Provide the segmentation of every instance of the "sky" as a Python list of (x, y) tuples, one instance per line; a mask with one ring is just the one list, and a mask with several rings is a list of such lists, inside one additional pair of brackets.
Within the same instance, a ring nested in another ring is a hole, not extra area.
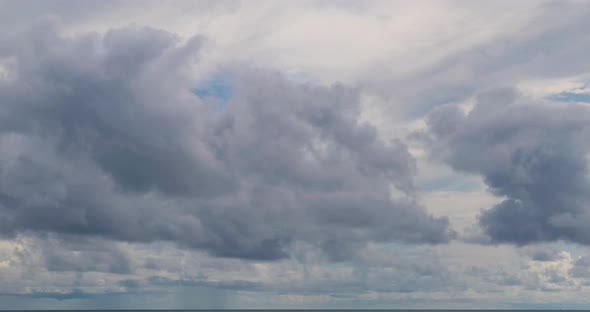
[(589, 1), (306, 1), (186, 1), (178, 0), (150, 1), (0, 0), (0, 309), (409, 308), (587, 308), (590, 303), (590, 27)]

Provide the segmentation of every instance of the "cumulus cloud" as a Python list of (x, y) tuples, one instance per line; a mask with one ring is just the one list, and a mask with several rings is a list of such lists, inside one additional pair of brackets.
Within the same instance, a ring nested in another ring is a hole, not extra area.
[(590, 284), (590, 255), (585, 255), (583, 256), (578, 258), (575, 262), (573, 266), (570, 271), (570, 274), (573, 276), (587, 280), (586, 281), (586, 285)]
[(101, 272), (119, 274), (132, 274), (134, 269), (129, 254), (119, 246), (98, 240), (80, 239), (71, 239), (65, 242), (60, 240), (52, 239), (41, 240), (36, 247), (40, 248), (44, 266), (48, 271), (65, 272)]
[(579, 288), (581, 280), (571, 273), (572, 269), (575, 265), (575, 260), (570, 253), (563, 251), (559, 251), (553, 255), (553, 259), (532, 259), (523, 266), (520, 271), (509, 274), (504, 281), (511, 285), (521, 285), (523, 288), (532, 290), (555, 291)]
[(556, 261), (563, 257), (563, 252), (558, 249), (557, 247), (549, 245), (550, 246), (536, 245), (531, 245), (518, 250), (524, 255), (525, 255), (529, 258), (534, 261), (546, 262), (551, 261)]
[[(16, 294), (24, 298), (44, 298), (62, 300), (73, 303), (77, 300), (94, 301), (116, 295), (147, 296), (162, 296), (166, 294), (221, 292), (233, 297), (239, 293), (252, 296), (257, 293), (300, 296), (304, 298), (316, 296), (355, 300), (376, 292), (403, 294), (415, 292), (432, 293), (450, 289), (456, 290), (463, 289), (457, 276), (449, 274), (446, 266), (428, 246), (410, 246), (403, 254), (380, 245), (371, 245), (364, 253), (355, 255), (346, 265), (336, 265), (325, 261), (327, 256), (318, 249), (303, 245), (294, 258), (268, 262), (257, 262), (228, 258), (218, 258), (194, 249), (180, 249), (169, 243), (130, 244), (99, 239), (77, 238), (61, 241), (52, 235), (42, 238), (21, 237), (11, 246), (0, 245), (0, 263), (6, 260), (9, 265), (0, 265), (0, 269), (4, 282), (0, 287), (0, 297), (5, 300), (7, 294)], [(120, 299), (113, 302), (113, 307), (126, 306)]]
[(432, 139), (429, 146), (433, 157), (448, 164), (457, 171), (480, 175), (493, 194), (504, 199), (498, 204), (480, 213), (479, 223), (493, 243), (514, 243), (520, 245), (543, 241), (566, 240), (582, 244), (590, 244), (590, 233), (586, 225), (590, 217), (590, 182), (587, 157), (590, 149), (590, 109), (586, 106), (573, 103), (554, 103), (527, 99), (512, 89), (498, 89), (479, 95), (472, 110), (466, 114), (458, 107), (450, 105), (435, 110), (428, 118), (428, 131)]
[[(301, 241), (321, 247), (335, 260), (345, 259), (368, 242), (444, 243), (454, 235), (445, 218), (434, 218), (416, 201), (413, 183), (414, 167), (413, 159), (402, 142), (381, 142), (372, 126), (359, 122), (358, 90), (339, 85), (328, 87), (297, 84), (277, 73), (243, 68), (230, 68), (228, 80), (232, 85), (232, 97), (220, 108), (213, 109), (193, 93), (195, 79), (190, 72), (203, 41), (199, 36), (185, 41), (174, 34), (150, 28), (130, 27), (100, 33), (85, 33), (72, 36), (65, 36), (50, 18), (14, 35), (6, 34), (0, 39), (0, 58), (7, 61), (8, 78), (0, 80), (0, 220), (3, 236), (13, 236), (22, 233), (48, 233), (88, 236), (131, 242), (171, 241), (186, 246), (205, 250), (216, 256), (272, 260), (287, 257), (287, 247), (294, 242)], [(389, 195), (392, 186), (406, 195), (395, 200)], [(62, 268), (60, 257), (52, 257), (49, 262), (56, 269)]]

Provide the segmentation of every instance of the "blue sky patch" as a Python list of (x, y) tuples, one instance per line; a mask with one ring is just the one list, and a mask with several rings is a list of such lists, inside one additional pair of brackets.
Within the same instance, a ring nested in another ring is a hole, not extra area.
[(232, 87), (227, 78), (217, 75), (209, 79), (202, 81), (194, 90), (193, 88), (193, 93), (203, 99), (214, 99), (219, 100), (223, 103), (226, 103), (231, 98), (233, 91)]
[(583, 102), (590, 103), (590, 94), (582, 93), (563, 92), (547, 97), (552, 100), (560, 101), (565, 102)]

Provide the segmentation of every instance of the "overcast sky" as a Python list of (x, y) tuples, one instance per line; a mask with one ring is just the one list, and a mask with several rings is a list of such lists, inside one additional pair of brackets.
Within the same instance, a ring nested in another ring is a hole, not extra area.
[(297, 308), (587, 308), (590, 301), (590, 1), (173, 1), (0, 0), (0, 309)]

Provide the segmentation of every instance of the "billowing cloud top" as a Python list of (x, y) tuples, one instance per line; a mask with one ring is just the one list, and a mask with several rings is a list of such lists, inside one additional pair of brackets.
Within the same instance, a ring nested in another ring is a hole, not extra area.
[(483, 211), (479, 219), (481, 225), (493, 242), (510, 242), (521, 244), (562, 239), (588, 245), (590, 241), (590, 232), (587, 226), (590, 216), (590, 181), (587, 155), (590, 149), (590, 110), (585, 104), (574, 104), (534, 102), (521, 96), (513, 89), (501, 89), (482, 94), (478, 97), (472, 110), (465, 114), (456, 106), (442, 107), (433, 112), (428, 119), (429, 130), (433, 137), (431, 149), (433, 155), (447, 163), (457, 170), (482, 175), (486, 184), (494, 194), (505, 199), (491, 209)]
[[(319, 246), (335, 259), (344, 259), (360, 245), (371, 242), (443, 243), (453, 236), (446, 219), (432, 217), (414, 200), (414, 160), (400, 141), (384, 142), (378, 139), (376, 129), (367, 123), (359, 123), (360, 105), (357, 91), (343, 86), (324, 87), (294, 83), (278, 73), (252, 69), (234, 69), (225, 77), (232, 86), (233, 96), (225, 103), (213, 105), (193, 94), (187, 73), (202, 43), (198, 37), (184, 42), (172, 34), (154, 29), (133, 27), (111, 30), (102, 35), (93, 33), (65, 37), (48, 19), (23, 32), (2, 40), (3, 57), (10, 59), (10, 78), (2, 81), (0, 92), (2, 98), (1, 127), (1, 220), (5, 236), (27, 232), (98, 236), (118, 240), (145, 242), (163, 240), (203, 249), (219, 256), (272, 260), (287, 256), (286, 248), (292, 243), (300, 241)], [(399, 199), (390, 197), (391, 186), (407, 195)]]

